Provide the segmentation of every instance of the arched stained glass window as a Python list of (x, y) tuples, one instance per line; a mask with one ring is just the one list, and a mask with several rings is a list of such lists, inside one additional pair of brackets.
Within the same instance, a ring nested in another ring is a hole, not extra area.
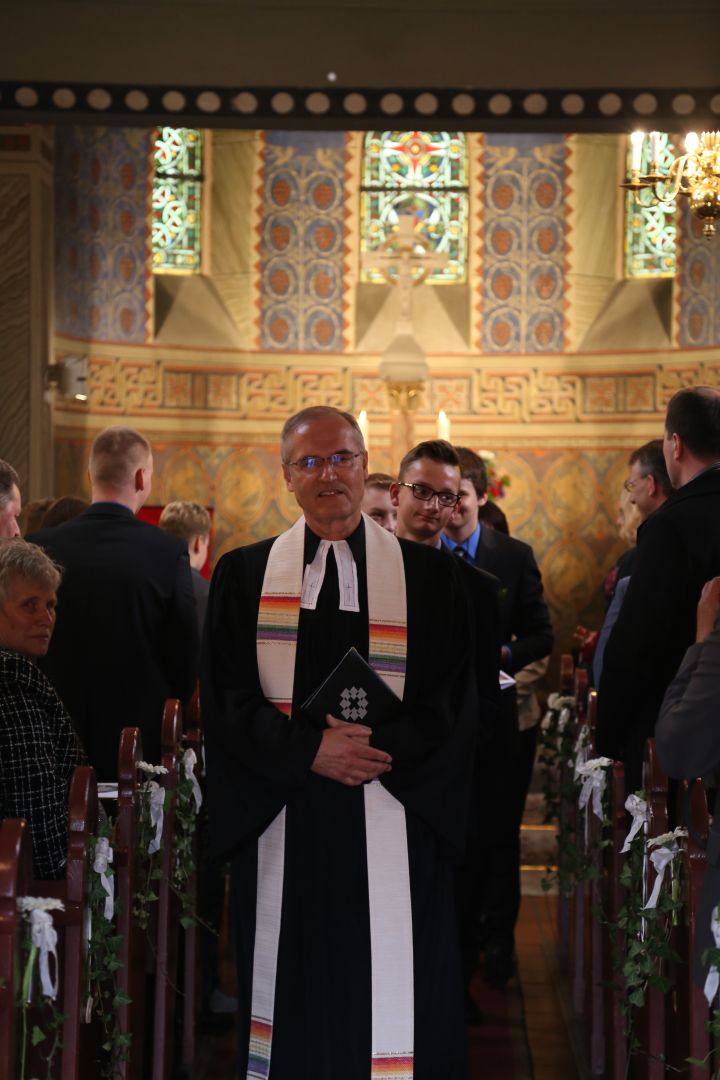
[[(670, 277), (676, 273), (676, 203), (662, 203), (647, 207), (634, 202), (632, 193), (628, 192), (626, 198), (625, 233), (625, 275), (629, 278)], [(667, 173), (675, 157), (673, 145), (669, 134), (661, 133), (660, 140), (659, 173)], [(641, 173), (647, 173), (650, 169), (650, 140), (645, 138), (641, 163)], [(630, 172), (632, 147), (628, 138), (627, 161), (627, 172)], [(641, 192), (642, 201), (648, 200), (648, 192)]]
[(154, 147), (154, 173), (152, 203), (152, 249), (153, 269), (157, 272), (195, 273), (201, 269), (201, 196), (203, 176), (202, 134), (197, 129), (163, 127), (159, 129)]
[[(391, 238), (400, 214), (413, 214), (418, 225), (418, 231), (431, 249), (447, 255), (446, 265), (430, 274), (426, 280), (433, 283), (456, 283), (465, 281), (467, 273), (468, 177), (465, 137), (459, 132), (374, 132), (365, 135), (361, 193), (361, 251), (365, 254), (392, 243)], [(382, 272), (362, 266), (361, 281), (383, 283), (386, 279)]]

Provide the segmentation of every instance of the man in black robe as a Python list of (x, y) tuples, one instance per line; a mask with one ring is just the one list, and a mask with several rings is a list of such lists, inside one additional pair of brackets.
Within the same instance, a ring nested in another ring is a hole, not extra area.
[[(305, 515), (304, 566), (310, 566), (322, 540), (347, 540), (357, 571), (358, 611), (341, 610), (335, 552), (330, 549), (315, 609), (300, 609), (290, 717), (268, 701), (261, 688), (257, 654), (258, 607), (273, 539), (231, 552), (220, 561), (213, 580), (207, 622), (201, 689), (206, 734), (210, 824), (216, 850), (232, 859), (240, 1008), (239, 1075), (267, 1075), (274, 1080), (369, 1080), (371, 1067), (372, 986), (364, 785), (377, 778), (405, 810), (410, 883), (414, 1010), (413, 1080), (460, 1080), (467, 1076), (462, 987), (453, 904), (453, 870), (463, 849), (474, 746), (477, 701), (469, 652), (468, 613), (454, 561), (425, 546), (387, 539), (401, 545), (407, 596), (407, 664), (403, 701), (395, 715), (376, 730), (327, 716), (325, 728), (315, 724), (301, 706), (352, 646), (369, 658), (367, 531), (377, 527), (360, 513), (368, 461), (354, 417), (319, 406), (289, 419), (282, 434), (283, 471)], [(258, 879), (258, 838), (285, 807), (284, 871), (269, 1075), (248, 1065)]]

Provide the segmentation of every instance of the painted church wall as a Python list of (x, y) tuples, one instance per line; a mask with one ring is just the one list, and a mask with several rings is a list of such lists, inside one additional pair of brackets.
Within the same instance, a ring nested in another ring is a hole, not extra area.
[[(61, 135), (56, 184), (57, 355), (80, 349), (90, 358), (89, 403), (56, 402), (55, 412), (57, 492), (82, 490), (89, 442), (96, 431), (113, 422), (136, 425), (152, 439), (156, 454), (153, 502), (185, 497), (215, 506), (214, 555), (276, 532), (296, 516), (294, 500), (284, 489), (278, 463), (278, 433), (286, 416), (305, 405), (323, 403), (369, 414), (371, 469), (389, 469), (391, 413), (385, 386), (377, 377), (382, 345), (394, 328), (391, 289), (367, 300), (369, 286), (359, 286), (360, 134), (215, 132), (209, 175), (210, 231), (203, 271), (219, 315), (235, 328), (234, 347), (167, 338), (153, 339), (152, 284), (148, 251), (147, 132), (69, 128)], [(466, 299), (450, 302), (441, 294), (454, 286), (423, 286), (415, 293), (428, 338), (429, 379), (414, 418), (415, 439), (434, 437), (438, 410), (449, 413), (455, 443), (497, 451), (499, 469), (512, 477), (504, 505), (514, 534), (534, 545), (562, 650), (568, 648), (576, 620), (597, 624), (603, 611), (602, 580), (622, 549), (614, 523), (628, 453), (638, 444), (661, 434), (665, 402), (676, 388), (700, 381), (720, 385), (719, 248), (700, 245), (685, 221), (667, 348), (650, 350), (634, 340), (630, 324), (625, 347), (580, 353), (579, 346), (617, 284), (622, 260), (621, 202), (617, 194), (619, 144), (614, 136), (499, 136), (469, 136), (471, 214)], [(357, 347), (359, 322), (377, 344), (373, 350)]]

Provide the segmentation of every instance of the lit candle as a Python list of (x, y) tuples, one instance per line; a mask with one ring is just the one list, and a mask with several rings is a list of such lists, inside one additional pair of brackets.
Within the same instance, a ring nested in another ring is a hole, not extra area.
[(651, 155), (651, 161), (655, 163), (659, 162), (660, 152), (660, 132), (656, 131), (651, 131), (650, 135)]
[(641, 166), (642, 150), (645, 136), (643, 131), (634, 131), (631, 136), (632, 153), (631, 158), (631, 170), (639, 172)]
[(369, 445), (369, 423), (366, 410), (362, 410), (359, 414), (358, 419), (358, 425), (362, 433), (366, 451)]
[(437, 438), (450, 442), (450, 421), (445, 411), (441, 410), (438, 414), (437, 419)]
[(700, 142), (699, 137), (696, 132), (691, 131), (686, 135), (685, 142), (685, 149), (687, 153), (692, 154), (696, 153)]

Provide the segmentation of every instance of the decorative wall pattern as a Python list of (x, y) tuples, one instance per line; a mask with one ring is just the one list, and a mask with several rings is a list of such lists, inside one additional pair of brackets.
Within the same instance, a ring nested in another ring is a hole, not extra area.
[(146, 318), (151, 292), (148, 279), (149, 219), (148, 215), (150, 130), (103, 127), (57, 127), (55, 139), (55, 331), (87, 340), (134, 342), (146, 341)]
[(678, 337), (680, 346), (686, 348), (720, 345), (720, 247), (717, 236), (709, 240), (702, 236), (702, 223), (690, 212), (687, 202), (683, 199), (681, 219), (681, 252), (679, 286), (680, 295)]
[(345, 134), (340, 132), (271, 132), (265, 135), (263, 182), (263, 207), (259, 239), (261, 294), (260, 346), (265, 349), (294, 351), (337, 352), (343, 350), (344, 226)]
[(552, 136), (487, 134), (485, 138), (485, 171), (482, 352), (486, 353), (559, 352), (564, 351), (564, 262), (565, 258), (564, 187), (564, 136)]
[[(370, 416), (388, 414), (389, 406), (385, 383), (376, 376), (344, 366), (308, 367), (301, 363), (274, 368), (231, 365), (208, 368), (161, 359), (137, 359), (129, 355), (119, 357), (90, 356), (90, 410), (99, 414), (119, 414), (221, 416), (236, 418), (286, 418), (290, 412), (319, 403), (369, 412)], [(428, 382), (420, 404), (420, 414), (435, 414), (442, 408), (451, 416), (524, 425), (568, 421), (584, 425), (661, 416), (669, 397), (680, 387), (699, 383), (720, 386), (720, 358), (690, 364), (687, 359), (632, 372), (582, 370), (582, 360), (576, 368), (552, 370), (525, 366), (509, 371), (487, 369), (436, 373)], [(64, 406), (84, 414), (86, 406)]]

